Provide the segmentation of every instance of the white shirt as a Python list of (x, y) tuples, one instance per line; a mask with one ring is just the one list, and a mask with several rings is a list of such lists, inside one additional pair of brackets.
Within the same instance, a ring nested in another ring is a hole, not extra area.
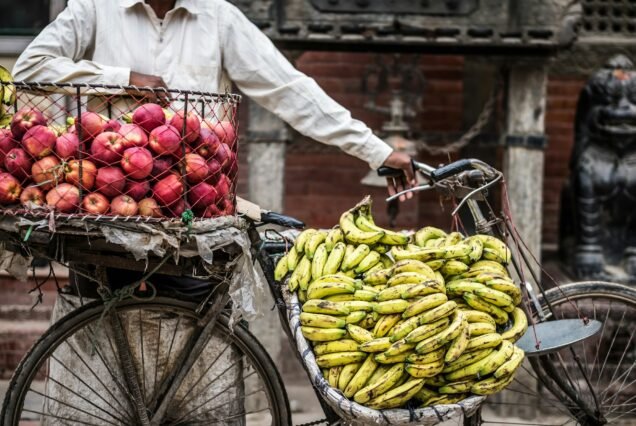
[(335, 146), (377, 168), (383, 163), (393, 150), (376, 136), (365, 124), (352, 118), (350, 112), (330, 98), (313, 80), (294, 68), (263, 33), (247, 19), (239, 9), (224, 0), (177, 0), (174, 9), (168, 12), (163, 20), (158, 19), (151, 7), (140, 0), (70, 0), (66, 9), (42, 31), (18, 59), (14, 69), (14, 78), (24, 81), (93, 83), (97, 84), (128, 85), (131, 71), (161, 76), (170, 88), (226, 93), (231, 87), (230, 80), (245, 94), (278, 116), (304, 135), (324, 143)]

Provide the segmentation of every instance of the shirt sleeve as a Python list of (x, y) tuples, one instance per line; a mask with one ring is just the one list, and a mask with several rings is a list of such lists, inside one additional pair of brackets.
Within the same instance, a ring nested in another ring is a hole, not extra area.
[(83, 83), (117, 85), (128, 85), (130, 76), (130, 68), (107, 66), (85, 59), (87, 53), (91, 51), (94, 43), (96, 20), (96, 11), (93, 0), (70, 0), (67, 7), (41, 32), (19, 57), (13, 69), (14, 78), (19, 81), (32, 81), (62, 83)]
[(228, 4), (228, 13), (221, 25), (225, 25), (222, 35), (223, 65), (230, 78), (242, 92), (289, 124), (302, 134), (323, 143), (338, 147), (347, 153), (367, 162), (374, 169), (380, 167), (391, 153), (393, 149), (380, 139), (361, 121), (353, 119), (349, 111), (329, 97), (314, 80), (296, 69), (292, 65), (273, 44), (270, 39), (248, 20), (242, 12)]

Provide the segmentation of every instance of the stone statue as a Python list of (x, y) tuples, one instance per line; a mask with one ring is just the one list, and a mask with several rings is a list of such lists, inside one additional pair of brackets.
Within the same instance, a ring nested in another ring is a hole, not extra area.
[(604, 279), (627, 282), (636, 280), (636, 74), (633, 63), (626, 56), (621, 55), (611, 58), (604, 67), (592, 76), (580, 95), (575, 120), (575, 139), (570, 164), (571, 176), (569, 186), (564, 192), (562, 210), (562, 243), (570, 241), (568, 253), (576, 276), (582, 279)]

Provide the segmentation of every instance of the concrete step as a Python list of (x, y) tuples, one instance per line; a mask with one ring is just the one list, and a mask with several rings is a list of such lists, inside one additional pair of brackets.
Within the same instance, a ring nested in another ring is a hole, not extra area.
[(20, 361), (33, 344), (49, 327), (49, 320), (17, 320), (17, 321), (2, 319), (0, 322), (0, 379), (9, 379), (12, 375)]
[(48, 321), (51, 317), (53, 306), (50, 304), (40, 304), (35, 307), (31, 306), (11, 304), (9, 305), (0, 305), (0, 320), (17, 321)]

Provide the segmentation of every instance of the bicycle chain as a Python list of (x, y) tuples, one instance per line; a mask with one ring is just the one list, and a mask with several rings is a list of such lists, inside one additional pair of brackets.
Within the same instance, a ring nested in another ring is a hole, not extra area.
[(319, 425), (324, 423), (329, 424), (329, 422), (326, 418), (324, 419), (318, 420), (310, 422), (297, 425), (295, 426), (314, 426)]

